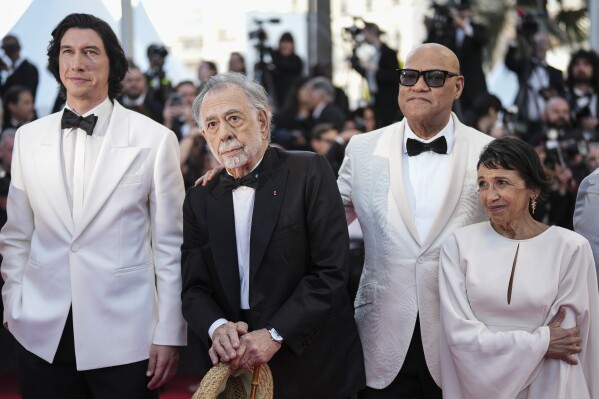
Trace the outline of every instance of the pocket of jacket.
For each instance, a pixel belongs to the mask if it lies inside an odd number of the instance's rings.
[[[152,261],[148,261],[148,262],[142,264],[120,268],[115,270],[115,274],[119,275],[133,272],[141,270],[147,268],[152,265]]]
[[[370,304],[374,302],[376,298],[376,283],[370,283],[359,287],[354,303],[354,308],[359,308],[365,305]]]

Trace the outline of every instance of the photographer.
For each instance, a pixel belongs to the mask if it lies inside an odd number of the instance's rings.
[[[598,121],[599,113],[599,103],[597,94],[599,91],[599,58],[594,51],[580,50],[572,55],[568,68],[567,89],[568,87],[567,98],[570,105],[576,126],[580,128],[587,141],[599,141],[599,125]]]
[[[482,68],[483,58],[483,49],[488,40],[488,36],[485,27],[472,21],[474,14],[469,1],[463,0],[453,8],[434,4],[436,12],[434,18],[427,24],[428,36],[425,42],[442,44],[454,51],[460,63],[460,72],[467,83],[459,101],[460,111],[462,115],[474,106],[476,97],[487,92],[486,79]]]
[[[149,96],[164,105],[172,90],[171,80],[166,75],[164,69],[164,65],[168,52],[164,46],[155,44],[151,44],[147,49],[147,56],[150,66],[148,70],[145,74],[149,88]]]
[[[163,124],[177,135],[179,141],[190,135],[191,131],[195,127],[191,114],[191,107],[198,92],[197,88],[192,81],[182,81],[176,86],[174,91],[167,100],[163,112]]]
[[[295,52],[294,38],[290,32],[285,32],[280,37],[278,49],[276,50],[271,49],[270,52],[274,68],[272,71],[272,80],[274,87],[274,92],[275,100],[278,109],[283,107],[289,93],[293,87],[295,82],[302,76],[303,66],[303,61]]]
[[[397,72],[398,66],[398,59],[396,51],[387,46],[380,38],[383,33],[375,23],[365,22],[365,26],[362,32],[365,42],[373,46],[376,50],[369,60],[360,60],[357,55],[357,42],[354,48],[351,60],[352,67],[367,80],[371,98],[377,119],[377,125],[382,127],[390,124],[397,120],[398,109],[397,102],[399,91],[399,78]],[[359,32],[356,27],[352,32]],[[350,30],[354,27],[347,29],[345,30]]]
[[[530,131],[539,131],[541,124],[541,117],[545,110],[547,100],[551,97],[557,95],[564,96],[564,83],[562,72],[548,65],[546,61],[546,54],[550,47],[549,37],[544,33],[538,33],[538,24],[530,14],[522,14],[518,30],[517,39],[511,43],[505,58],[505,66],[517,74],[519,84],[519,88],[515,103],[518,108],[518,115],[519,123],[517,127],[517,134],[526,139]]]
[[[21,49],[19,41],[15,35],[6,35],[2,40],[2,50],[5,55],[0,58],[0,97],[4,96],[7,91],[13,86],[24,86],[32,93],[34,101],[36,93],[39,79],[37,68],[26,59],[21,57]]]

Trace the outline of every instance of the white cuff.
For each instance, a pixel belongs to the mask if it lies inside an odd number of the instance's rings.
[[[221,318],[213,322],[208,331],[209,338],[212,339],[213,334],[217,328],[224,324],[225,324],[229,321],[225,320],[227,319]]]

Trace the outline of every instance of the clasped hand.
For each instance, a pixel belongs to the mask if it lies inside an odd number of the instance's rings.
[[[280,348],[281,344],[272,340],[268,331],[264,329],[248,332],[248,325],[243,322],[227,322],[216,329],[213,334],[212,339],[212,345],[208,353],[214,366],[220,362],[230,363],[230,368],[235,369],[242,367],[252,367],[259,366],[268,362]]]
[[[550,335],[550,342],[545,357],[548,358],[563,360],[569,364],[574,365],[578,364],[578,361],[572,356],[582,352],[581,344],[582,340],[580,336],[580,330],[577,326],[566,329],[562,328],[561,325],[566,315],[566,311],[564,307],[560,307],[554,319],[549,323]]]

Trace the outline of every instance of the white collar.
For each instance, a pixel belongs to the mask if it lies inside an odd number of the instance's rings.
[[[107,97],[104,101],[89,111],[84,114],[83,117],[93,114],[98,118],[93,131],[93,135],[104,135],[105,131],[103,128],[110,118],[113,108],[113,104],[111,100]],[[80,115],[70,107],[67,103],[64,107],[78,115]],[[73,129],[62,129],[66,131],[67,138]]]

